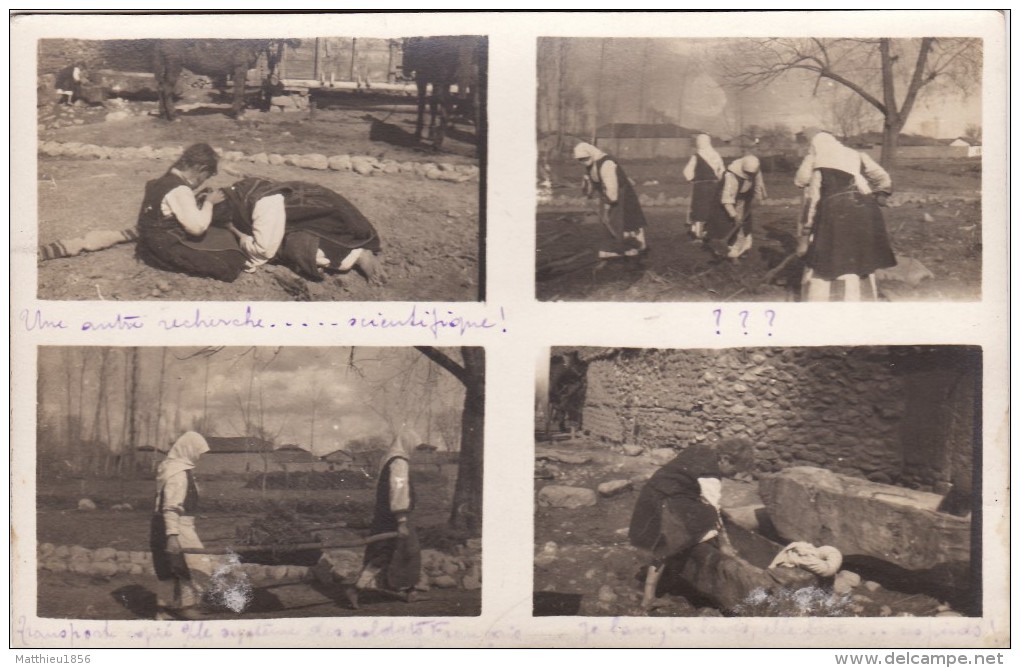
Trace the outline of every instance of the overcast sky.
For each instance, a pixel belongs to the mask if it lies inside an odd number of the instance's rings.
[[[748,125],[772,126],[781,122],[795,132],[810,126],[829,126],[829,110],[833,101],[833,91],[843,88],[825,78],[816,87],[817,77],[807,72],[788,74],[765,87],[739,92],[727,86],[720,65],[735,39],[620,39],[574,38],[560,51],[560,40],[539,40],[539,73],[555,91],[559,85],[558,56],[564,55],[564,82],[585,97],[594,116],[594,100],[598,100],[598,125],[610,122],[649,122],[648,113],[653,108],[679,121],[681,125],[723,136],[737,134]],[[921,95],[904,131],[912,133],[929,132],[943,138],[962,135],[969,123],[981,124],[980,82],[967,94],[948,88]],[[542,121],[543,99],[540,86],[540,129],[548,129]],[[881,129],[880,118],[875,111],[876,131]],[[901,86],[899,102],[904,93]]]
[[[353,439],[377,436],[390,440],[394,431],[406,427],[441,448],[445,447],[437,425],[440,413],[454,411],[459,418],[463,400],[463,388],[455,379],[412,348],[355,348],[352,368],[349,347],[223,348],[206,356],[202,348],[176,347],[166,348],[161,440],[172,438],[177,421],[185,430],[208,410],[210,435],[233,436],[244,434],[243,404],[247,406],[251,379],[252,420],[258,421],[260,395],[262,403],[262,421],[268,433],[276,436],[276,444],[295,443],[324,455]],[[59,424],[64,416],[70,368],[73,413],[78,412],[78,375],[83,353],[86,358],[83,388],[86,437],[91,433],[97,394],[101,349],[41,347],[39,354],[40,399],[43,416]],[[109,352],[105,395],[109,401],[114,442],[122,432],[125,397],[124,348]],[[141,348],[140,361],[142,380],[141,411],[155,413],[163,348]],[[151,428],[144,440],[154,438]],[[208,366],[208,394],[205,389]]]

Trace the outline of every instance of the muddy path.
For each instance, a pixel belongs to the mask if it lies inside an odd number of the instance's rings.
[[[480,591],[434,589],[421,594],[419,600],[409,603],[397,600],[381,592],[366,592],[359,598],[360,610],[354,610],[347,604],[341,587],[325,587],[317,583],[291,581],[287,582],[255,582],[252,603],[240,614],[225,609],[212,611],[203,618],[211,620],[278,619],[283,618],[405,616],[417,617],[454,616],[475,616],[481,613]],[[137,619],[155,619],[158,582],[152,577],[121,575],[105,578],[38,571],[38,616],[44,618],[125,620]]]

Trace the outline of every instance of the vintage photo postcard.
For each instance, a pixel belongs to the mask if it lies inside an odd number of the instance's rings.
[[[982,616],[981,499],[981,349],[963,346],[872,346],[692,350],[554,347],[536,402],[535,615],[896,617]]]
[[[173,39],[42,39],[37,42],[38,210],[38,298],[48,300],[293,301],[478,300],[483,298],[484,183],[487,41],[475,35],[373,38],[327,34],[267,39],[189,39],[170,32]]]
[[[536,131],[538,144],[537,295],[542,300],[636,301],[972,301],[981,299],[982,245],[982,89],[983,46],[981,38],[812,36],[792,38],[593,38],[541,37],[538,42]]]
[[[485,350],[471,347],[451,354],[436,348],[219,347],[40,347],[39,352],[39,396],[36,446],[37,608],[39,617],[93,620],[220,620],[368,616],[455,616],[480,614]]]
[[[10,452],[11,648],[21,662],[82,655],[98,666],[109,649],[556,648],[680,648],[682,661],[725,663],[740,648],[774,648],[782,663],[1000,663],[1011,644],[1008,287],[1008,12],[985,11],[274,12],[12,12],[11,22],[11,443]]]

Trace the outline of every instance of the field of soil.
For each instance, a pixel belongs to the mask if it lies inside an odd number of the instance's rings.
[[[389,280],[382,286],[372,286],[356,271],[312,282],[281,266],[268,265],[229,284],[154,268],[137,257],[134,243],[39,263],[39,298],[59,300],[204,300],[343,301],[424,300],[467,301],[480,299],[479,179],[456,182],[433,180],[414,173],[360,175],[352,171],[319,170],[242,161],[225,161],[210,186],[225,186],[245,176],[311,181],[327,186],[353,202],[377,228],[383,244],[382,260]],[[412,107],[398,97],[391,106],[351,96],[350,104],[341,101],[310,116],[307,110],[283,113],[248,111],[241,122],[227,117],[225,105],[187,99],[177,121],[168,124],[155,116],[156,102],[114,100],[104,107],[40,107],[38,142],[75,142],[111,148],[142,147],[179,149],[201,140],[225,151],[256,153],[347,155],[402,162],[447,164],[456,167],[476,166],[474,128],[452,132],[438,152],[427,142],[414,142]],[[93,230],[121,230],[135,226],[145,182],[167,171],[172,158],[128,159],[54,157],[40,154],[38,166],[38,244],[78,238]]]
[[[766,275],[795,250],[800,191],[792,184],[792,174],[783,172],[765,173],[769,199],[756,206],[754,248],[738,261],[719,260],[707,249],[687,236],[687,204],[670,205],[668,200],[688,196],[690,187],[681,183],[680,165],[642,162],[625,166],[639,196],[665,201],[666,205],[646,206],[648,255],[642,258],[599,261],[595,253],[612,239],[596,218],[595,202],[555,204],[580,195],[575,165],[555,165],[551,204],[540,205],[537,218],[537,296],[539,300],[647,301],[798,301],[803,264],[796,258],[767,282]],[[888,301],[973,301],[981,299],[982,236],[980,164],[970,161],[917,161],[901,165],[891,173],[897,194],[890,207],[883,210],[892,245],[902,267],[907,257],[918,261],[934,275],[921,281],[901,280],[880,281],[881,298]],[[543,273],[546,263],[563,259],[565,264]]]
[[[630,616],[722,616],[722,612],[709,600],[680,579],[667,572],[659,586],[659,599],[649,612],[640,607],[644,571],[650,555],[630,545],[627,535],[631,514],[643,483],[659,466],[647,455],[628,457],[582,436],[564,444],[536,444],[536,493],[547,485],[561,485],[593,489],[605,481],[630,480],[633,487],[610,497],[599,495],[596,505],[576,508],[535,506],[535,556],[534,581],[535,615]],[[822,588],[804,591],[786,600],[779,596],[762,601],[748,600],[747,616],[929,616],[958,613],[933,596],[908,587],[894,579],[860,571],[866,585],[870,574],[871,586],[855,588],[848,596],[834,597]],[[761,504],[756,482],[723,479],[722,507],[726,509]],[[780,540],[777,536],[767,536],[777,544]],[[851,561],[844,568],[857,568]],[[738,552],[742,546],[734,539]]]

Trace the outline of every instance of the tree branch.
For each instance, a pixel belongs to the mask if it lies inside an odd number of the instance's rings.
[[[470,381],[469,375],[464,367],[443,352],[437,348],[430,346],[415,346],[415,348],[429,359],[450,373],[467,387]]]

